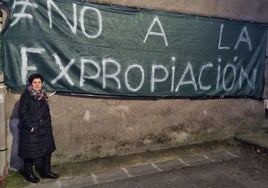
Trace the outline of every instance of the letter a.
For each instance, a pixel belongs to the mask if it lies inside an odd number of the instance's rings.
[[[168,42],[166,36],[166,35],[163,28],[161,23],[158,18],[158,16],[156,16],[150,26],[148,30],[145,38],[143,42],[144,43],[146,43],[147,40],[149,35],[154,35],[163,37],[165,41],[165,45],[168,46]],[[154,26],[157,21],[157,23],[161,31],[160,33],[151,31]]]
[[[236,44],[234,48],[235,50],[237,49],[239,44],[241,43],[239,42],[244,42],[248,43],[249,49],[250,52],[252,50],[252,46],[251,41],[249,37],[248,30],[247,32],[247,28],[248,27],[244,26],[241,32]],[[242,36],[245,35],[245,37]]]

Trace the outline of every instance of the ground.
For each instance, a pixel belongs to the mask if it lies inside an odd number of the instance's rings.
[[[206,177],[216,178],[215,183],[219,181],[226,182],[226,186],[230,186],[229,183],[237,186],[243,180],[237,179],[238,183],[234,181],[228,181],[221,175],[213,177],[213,174],[221,174],[228,170],[234,173],[230,176],[239,177],[239,174],[247,173],[243,177],[250,181],[250,179],[255,179],[259,180],[261,184],[266,183],[268,175],[268,152],[263,148],[233,140],[227,140],[229,141],[208,143],[189,147],[175,148],[126,156],[108,158],[82,162],[83,163],[68,164],[56,166],[53,166],[53,170],[61,174],[60,180],[64,181],[73,177],[83,177],[108,171],[115,168],[127,168],[131,169],[131,166],[134,166],[147,163],[158,164],[162,161],[170,161],[178,157],[185,157],[195,155],[204,155],[209,152],[226,151],[237,151],[240,157],[233,160],[227,161],[220,163],[214,163],[178,169],[175,171],[170,170],[165,172],[161,172],[147,175],[120,180],[116,180],[108,183],[100,183],[96,185],[89,185],[95,187],[107,187],[107,185],[117,187],[124,185],[128,185],[130,187],[139,187],[139,182],[141,187],[151,186],[155,186],[154,184],[150,184],[150,179],[152,179],[151,183],[155,182],[154,178],[161,179],[159,176],[166,176],[165,181],[156,184],[160,187],[165,184],[173,186],[169,179],[173,177],[173,181],[181,181],[189,184],[190,180],[186,178],[190,174],[194,176],[195,174],[196,182],[203,183],[204,187],[210,182],[215,180],[208,181],[208,179],[204,178],[206,173],[215,172]],[[10,171],[6,188],[34,186],[24,180],[22,176],[18,172]],[[42,179],[41,183],[37,186],[47,186],[52,185],[55,181],[52,180]],[[183,179],[176,179],[178,172]]]

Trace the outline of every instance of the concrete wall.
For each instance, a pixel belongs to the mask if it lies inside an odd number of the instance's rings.
[[[102,157],[121,155],[186,145],[230,138],[236,134],[255,130],[259,129],[264,119],[263,101],[248,99],[193,100],[172,99],[164,100],[145,100],[107,99],[84,97],[54,95],[50,100],[50,105],[52,116],[54,134],[57,147],[57,151],[53,155],[53,163],[55,164],[80,161]],[[143,7],[149,9],[158,9],[178,12],[231,18],[245,20],[251,20],[268,23],[267,10],[268,12],[268,0],[227,0],[223,1],[213,0],[155,0],[151,1],[131,0],[102,0],[97,2]],[[14,106],[19,99],[20,93],[8,90],[6,96],[6,113],[8,129],[9,129],[8,142],[10,154],[9,158],[12,162],[12,155],[14,155],[14,144],[17,140],[12,136],[17,134],[15,129],[17,121],[14,111]]]
[[[268,0],[207,0],[145,0],[85,0],[83,1],[96,2],[111,4],[114,4],[126,6],[141,7],[141,8],[162,10],[182,13],[199,15],[217,17],[252,21],[268,23],[267,8],[268,10]]]

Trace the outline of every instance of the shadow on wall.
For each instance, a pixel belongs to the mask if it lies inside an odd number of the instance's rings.
[[[11,167],[18,170],[19,171],[22,169],[23,165],[23,159],[18,156],[19,138],[19,127],[18,129],[19,121],[18,111],[19,107],[19,101],[17,101],[14,106],[12,114],[10,119],[10,123],[9,125],[10,131],[13,137],[11,150],[10,167]]]

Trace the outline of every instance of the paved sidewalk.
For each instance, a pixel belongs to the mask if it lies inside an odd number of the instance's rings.
[[[105,172],[99,173],[95,173],[88,175],[67,177],[65,176],[60,177],[58,180],[41,180],[41,183],[37,184],[32,184],[26,187],[27,188],[73,188],[86,187],[92,185],[100,184],[106,182],[111,182],[124,179],[145,175],[152,174],[164,171],[168,171],[174,169],[179,169],[214,163],[218,163],[238,158],[241,156],[240,151],[235,149],[224,149],[200,154],[191,154],[187,156],[179,156],[174,159],[151,163],[147,163],[135,166],[129,166],[113,168]],[[235,138],[240,141],[266,149],[268,149],[268,135],[267,131],[260,131],[236,136]]]
[[[197,154],[193,154],[189,156],[179,157],[179,156],[175,159],[171,160],[144,164],[136,166],[116,168],[110,170],[102,173],[92,174],[85,176],[80,176],[68,178],[64,177],[60,178],[57,180],[46,183],[32,184],[26,188],[34,187],[35,188],[71,188],[84,187],[88,186],[102,183],[107,182],[111,182],[116,180],[120,180],[128,178],[151,174],[163,171],[168,171],[174,169],[179,169],[188,167],[208,164],[213,163],[218,163],[229,160],[235,159],[240,157],[240,153],[236,150],[232,151],[226,150],[211,152],[201,155]]]

